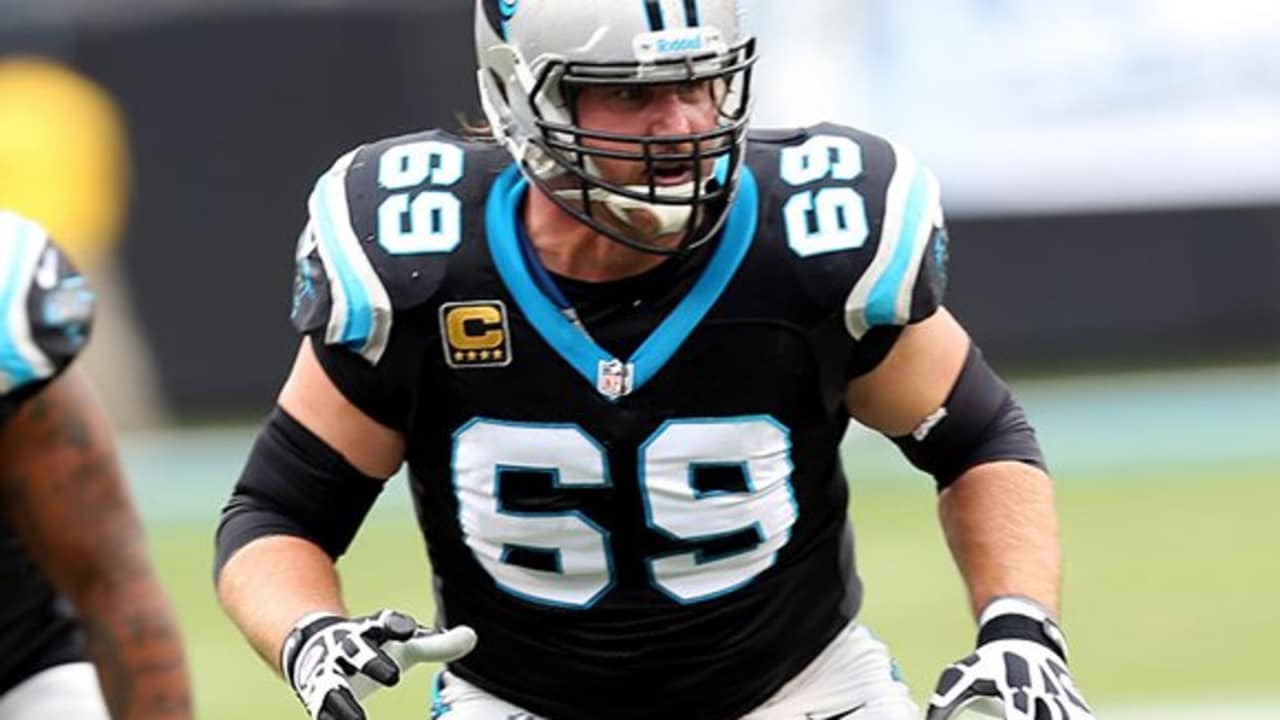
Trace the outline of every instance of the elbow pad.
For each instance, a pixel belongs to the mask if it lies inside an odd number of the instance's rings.
[[[1007,385],[995,374],[975,345],[971,345],[964,366],[943,407],[931,415],[911,434],[892,438],[913,465],[934,477],[939,490],[946,488],[969,468],[988,462],[1005,460],[1018,461],[1046,470],[1045,462],[1034,431]]]
[[[271,414],[255,442],[245,467],[229,501],[223,509],[216,535],[214,579],[236,551],[258,538],[276,535],[296,536],[311,541],[335,560],[345,552],[383,487],[383,481],[364,475],[327,444],[277,406]]]

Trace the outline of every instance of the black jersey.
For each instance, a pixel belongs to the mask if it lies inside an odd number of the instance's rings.
[[[546,276],[521,236],[517,213],[528,186],[500,147],[435,131],[366,145],[347,155],[317,183],[297,257],[293,320],[312,339],[323,365],[345,395],[370,416],[405,433],[412,494],[432,563],[441,621],[476,628],[479,646],[449,669],[489,692],[549,718],[732,718],[756,706],[798,673],[856,614],[861,603],[838,446],[848,424],[844,386],[882,360],[902,326],[933,314],[942,299],[945,238],[936,180],[907,153],[877,136],[824,124],[810,129],[755,134],[723,234],[708,247],[660,265],[649,277],[601,285],[600,292]]]
[[[20,406],[66,367],[84,345],[92,316],[92,298],[83,281],[38,226],[11,213],[0,211],[0,418],[0,427],[10,420]],[[42,669],[84,657],[69,606],[60,598],[31,560],[13,533],[7,515],[0,510],[0,694]]]

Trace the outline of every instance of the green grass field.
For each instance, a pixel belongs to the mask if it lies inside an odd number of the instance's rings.
[[[1265,699],[1280,696],[1275,660],[1280,628],[1270,612],[1280,588],[1276,555],[1280,548],[1280,487],[1273,469],[1244,466],[1172,473],[1152,483],[1115,479],[1062,488],[1060,496],[1067,564],[1066,619],[1078,681],[1096,704],[1136,704],[1148,701]],[[916,488],[876,486],[858,491],[854,513],[862,540],[860,561],[869,592],[863,619],[894,648],[918,696],[925,692],[942,665],[968,650],[972,633],[960,587],[933,520],[930,489],[923,483]],[[218,610],[209,584],[210,524],[159,524],[151,529],[156,562],[177,607],[186,634],[202,718],[295,718],[294,699],[248,648]],[[352,608],[399,607],[431,617],[424,553],[411,517],[402,508],[380,511],[342,564],[346,592]],[[417,669],[401,688],[375,697],[374,718],[424,718],[429,672]]]
[[[1122,711],[1116,718],[1280,719],[1280,623],[1274,619],[1275,598],[1280,594],[1280,436],[1280,381],[1271,393],[1244,392],[1237,407],[1212,423],[1145,425],[1118,439],[1137,398],[1116,398],[1073,420],[1079,395],[1061,384],[1032,388],[1023,395],[1041,427],[1057,477],[1066,557],[1065,620],[1076,678],[1094,703],[1103,709],[1187,705],[1208,708],[1255,704],[1258,709],[1239,715],[1201,709],[1184,716],[1158,710],[1144,716]],[[130,452],[157,565],[177,607],[188,644],[201,718],[302,718],[286,688],[248,648],[217,607],[210,584],[211,537],[217,501],[229,487],[246,440],[242,429],[223,435],[202,435],[192,446],[171,451],[193,460],[177,466],[160,450]],[[937,530],[931,482],[903,468],[886,442],[856,436],[847,443],[846,462],[853,478],[853,514],[859,537],[859,563],[869,591],[862,617],[895,651],[918,697],[925,696],[941,666],[969,651],[973,635],[961,588]],[[354,610],[395,607],[432,617],[425,553],[400,486],[387,493],[342,565],[346,596]],[[371,716],[385,720],[425,718],[430,672],[420,667],[400,687],[370,700]],[[1247,446],[1220,451],[1224,443],[1240,441],[1241,432],[1256,434]],[[1112,446],[1134,436],[1143,442],[1126,454]],[[1172,412],[1168,406],[1147,403],[1146,418]],[[183,468],[183,482],[155,479],[176,467]],[[210,453],[202,467],[199,448]]]

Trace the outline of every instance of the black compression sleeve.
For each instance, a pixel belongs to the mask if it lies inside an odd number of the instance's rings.
[[[289,535],[303,538],[315,543],[334,559],[344,554],[383,486],[383,481],[363,475],[338,453],[277,406],[269,417],[254,445],[242,474],[222,514],[216,535],[214,578],[234,553],[255,539],[273,535]]]
[[[934,476],[940,490],[951,484],[969,468],[988,462],[1003,460],[1020,461],[1042,469],[1046,467],[1034,430],[1008,387],[991,369],[976,346],[971,346],[964,367],[942,409],[912,434],[892,438],[914,466]]]

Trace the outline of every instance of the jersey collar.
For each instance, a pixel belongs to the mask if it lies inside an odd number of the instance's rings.
[[[558,298],[552,300],[538,280],[537,271],[546,272],[522,250],[517,223],[518,207],[529,186],[514,163],[496,178],[488,198],[486,212],[486,237],[490,253],[501,278],[525,317],[549,346],[605,397],[614,401],[639,389],[662,370],[717,301],[737,271],[754,237],[758,219],[757,185],[750,169],[744,166],[739,174],[739,185],[721,239],[706,267],[686,296],[628,358],[617,358],[599,346],[564,314]]]

